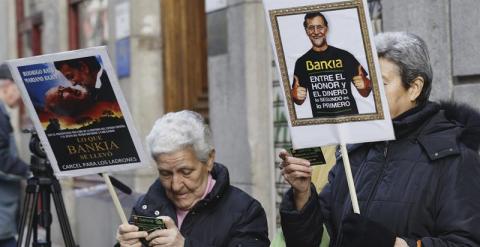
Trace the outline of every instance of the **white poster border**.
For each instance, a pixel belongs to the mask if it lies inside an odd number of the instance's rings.
[[[317,0],[299,0],[295,1],[283,0],[263,0],[266,17],[275,59],[284,96],[284,101],[287,112],[288,123],[292,138],[293,149],[313,147],[336,144],[349,144],[387,140],[391,140],[395,138],[390,116],[389,109],[385,93],[376,50],[373,41],[372,29],[366,0],[339,1]],[[320,124],[318,120],[311,122],[305,121],[299,125],[292,117],[292,105],[289,105],[289,96],[286,92],[291,90],[285,86],[289,86],[290,82],[285,80],[288,76],[288,72],[281,69],[286,67],[279,62],[279,57],[283,54],[278,54],[282,49],[279,44],[283,46],[281,41],[274,34],[272,21],[272,17],[271,13],[292,10],[299,12],[303,9],[305,14],[313,9],[324,9],[333,10],[345,8],[345,6],[362,6],[358,9],[363,11],[359,16],[361,22],[367,29],[368,36],[367,36],[369,51],[372,55],[373,65],[369,70],[375,72],[370,74],[377,80],[377,91],[381,104],[382,112],[379,114],[382,118],[358,121],[354,121],[342,119],[334,121],[324,121]]]
[[[33,123],[36,131],[50,163],[56,176],[61,177],[72,177],[99,173],[123,171],[145,167],[149,164],[149,159],[145,152],[137,131],[134,126],[132,117],[121,89],[118,82],[115,71],[108,56],[107,50],[105,46],[100,46],[83,49],[43,55],[32,57],[9,60],[7,63],[14,79],[21,92],[23,100]],[[102,60],[103,68],[107,74],[121,111],[125,120],[126,124],[139,158],[138,162],[125,164],[86,168],[75,170],[60,171],[57,160],[54,154],[33,104],[17,67],[28,65],[44,63],[52,63],[56,61],[87,57],[89,56],[99,56]]]

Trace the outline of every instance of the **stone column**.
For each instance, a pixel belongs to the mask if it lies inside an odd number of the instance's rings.
[[[272,96],[271,81],[271,51],[263,9],[261,1],[237,0],[228,2],[226,9],[219,11],[225,11],[223,18],[226,22],[226,36],[225,51],[218,54],[209,54],[209,82],[210,116],[217,153],[217,160],[228,167],[232,184],[244,190],[261,202],[266,211],[271,237],[275,227],[273,137],[271,100]],[[215,44],[209,43],[210,52]],[[209,20],[209,29],[212,24]],[[210,35],[212,30],[208,30]]]
[[[480,90],[480,56],[477,55],[480,51],[478,40],[480,39],[480,30],[478,27],[478,17],[480,14],[480,6],[478,1],[472,0],[450,0],[451,22],[452,36],[451,40],[452,44],[453,68],[454,83],[453,100],[460,102],[469,104],[480,111],[480,97],[478,97]]]
[[[110,50],[115,52],[115,5],[129,1],[130,11],[130,76],[119,80],[124,95],[128,104],[131,115],[136,129],[141,139],[142,144],[145,148],[145,138],[156,119],[164,113],[163,98],[162,63],[162,51],[160,21],[160,1],[147,1],[117,0],[110,4],[110,21],[109,25],[110,29]],[[144,193],[157,177],[155,170],[153,168],[153,160],[148,161],[152,166],[134,171],[135,176],[131,176],[132,171],[124,172],[116,175],[135,190]],[[110,56],[115,65],[115,54],[111,52]]]

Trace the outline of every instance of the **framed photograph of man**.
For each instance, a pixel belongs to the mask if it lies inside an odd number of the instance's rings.
[[[288,118],[288,123],[294,149],[305,148],[336,144],[350,144],[394,139],[394,135],[374,41],[366,0],[263,0],[268,28],[270,32],[275,61],[277,66]]]
[[[383,108],[379,94],[379,85],[371,45],[367,27],[364,2],[358,0],[300,6],[269,10],[269,16],[278,60],[290,118],[293,126],[342,123],[346,122],[376,120],[384,119]]]

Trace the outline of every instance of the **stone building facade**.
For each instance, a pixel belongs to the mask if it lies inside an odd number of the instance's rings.
[[[218,162],[224,163],[229,169],[232,183],[248,192],[262,203],[266,210],[272,238],[277,228],[277,208],[281,195],[286,187],[277,168],[278,162],[277,153],[282,148],[288,148],[290,142],[280,95],[278,73],[275,67],[261,0],[205,0],[204,8],[196,12],[203,14],[206,47],[205,58],[192,56],[192,59],[206,59],[206,68],[203,72],[208,80],[203,97],[206,101],[208,119],[213,130]],[[63,51],[96,45],[107,45],[110,56],[114,65],[123,64],[127,69],[119,80],[138,131],[143,139],[155,120],[170,108],[165,100],[171,81],[166,81],[165,56],[170,46],[164,38],[175,33],[176,20],[165,23],[166,16],[162,16],[169,0],[0,0],[0,30],[3,35],[0,41],[0,60]],[[480,56],[475,56],[480,32],[475,19],[480,13],[480,5],[477,0],[368,0],[371,5],[376,4],[376,30],[413,32],[424,38],[429,47],[434,73],[432,100],[452,100],[469,104],[480,110]],[[110,201],[99,178],[83,178],[62,180],[70,219],[77,242],[82,246],[110,246],[114,241],[116,225],[120,222],[112,209]],[[115,175],[138,193],[142,193],[156,177],[153,166],[149,169],[120,173]],[[21,110],[12,112],[17,130],[29,126],[26,113]],[[28,135],[18,134],[19,146],[24,158],[28,160]],[[198,27],[179,20],[178,32],[191,31]],[[134,202],[135,196],[120,195],[126,209]],[[62,241],[59,231],[55,231],[54,241],[60,246]],[[176,8],[187,8],[192,2],[185,1],[185,5]],[[128,39],[126,47],[123,39]],[[188,86],[190,82],[181,82]]]

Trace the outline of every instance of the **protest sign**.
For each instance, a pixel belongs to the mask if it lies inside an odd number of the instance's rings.
[[[393,139],[394,135],[375,48],[365,1],[359,0],[346,1],[306,0],[291,1],[287,0],[264,0],[267,19],[281,80],[292,138],[292,144],[295,149],[321,146],[333,144],[359,143]]]
[[[7,61],[15,81],[21,90],[23,99],[45,151],[54,171],[56,176],[76,176],[137,168],[146,165],[148,160],[142,147],[140,139],[135,129],[126,103],[104,46],[85,49]]]
[[[336,144],[340,144],[343,162],[354,213],[360,213],[346,147],[346,143],[358,143],[394,139],[394,134],[375,47],[365,0],[340,1],[336,0],[263,0],[270,33],[285,99],[293,148],[297,149]]]

